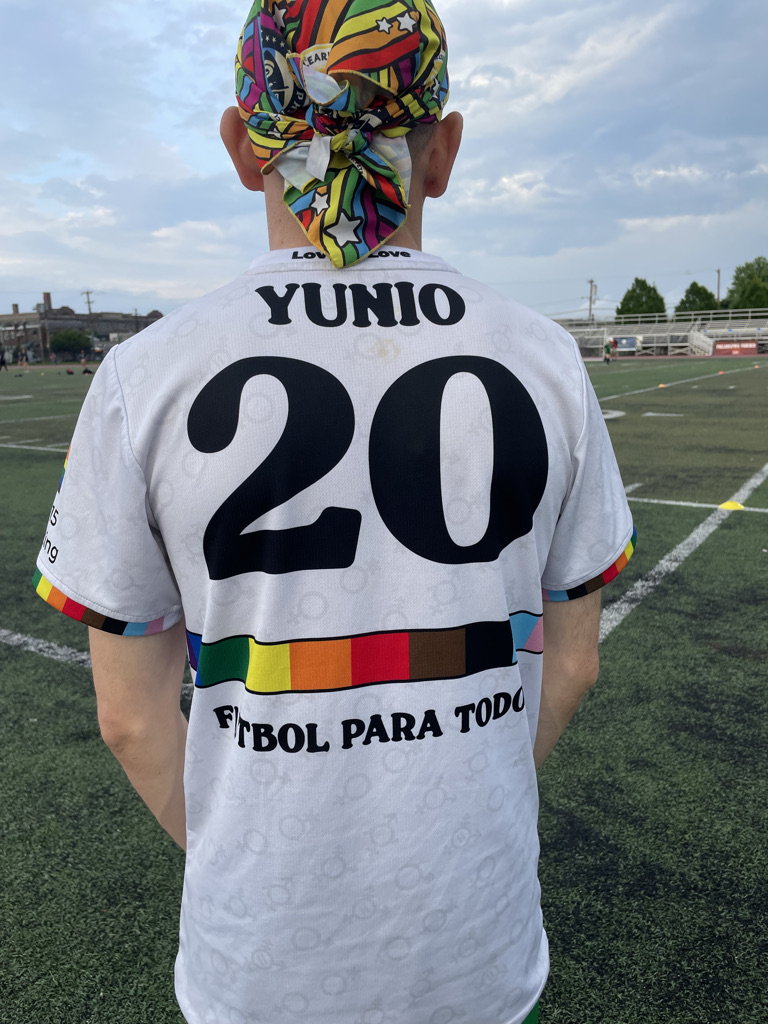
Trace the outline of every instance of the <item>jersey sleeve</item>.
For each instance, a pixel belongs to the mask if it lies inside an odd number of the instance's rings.
[[[182,618],[181,598],[149,504],[144,474],[132,450],[125,406],[112,349],[96,373],[80,414],[39,553],[34,581],[37,593],[55,608],[83,623],[115,634],[135,636],[161,632]]]
[[[572,454],[571,481],[557,524],[542,579],[543,600],[548,601],[564,601],[584,596],[600,588],[618,575],[632,556],[636,541],[636,534],[610,437],[596,396],[582,363],[584,415],[583,428]]]

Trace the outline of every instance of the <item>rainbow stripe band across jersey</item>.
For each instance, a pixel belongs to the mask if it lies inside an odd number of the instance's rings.
[[[637,532],[635,528],[629,542],[619,558],[603,572],[585,583],[566,590],[549,590],[542,588],[542,594],[544,602],[560,602],[583,597],[599,589],[616,577],[624,568],[632,556],[636,546]]]
[[[509,618],[516,652],[523,651],[533,654],[543,654],[543,618],[541,613],[533,613],[525,611],[520,611],[510,614]]]
[[[229,680],[240,680],[249,691],[257,693],[340,690],[376,683],[456,678],[491,669],[516,664],[515,651],[509,620],[498,622],[480,622],[453,629],[386,632],[321,640],[301,640],[272,644],[259,643],[251,636],[229,637],[213,643],[203,643],[200,635],[187,632],[190,666],[197,671],[196,686],[206,688]]]
[[[112,634],[128,636],[144,636],[161,632],[172,623],[167,616],[146,622],[131,622],[115,619],[90,609],[66,596],[44,577],[40,570],[36,570],[33,581],[36,591],[48,604],[77,621]]]

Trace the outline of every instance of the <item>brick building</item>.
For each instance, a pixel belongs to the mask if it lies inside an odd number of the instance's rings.
[[[78,313],[66,306],[53,308],[50,293],[44,292],[42,303],[37,304],[34,311],[20,313],[18,304],[13,304],[11,314],[0,314],[0,346],[8,352],[20,347],[26,349],[32,359],[47,360],[50,353],[49,342],[51,337],[63,329],[79,330],[91,337],[94,348],[108,347],[111,341],[122,340],[136,333],[162,317],[161,313],[155,309],[146,315],[106,312]]]

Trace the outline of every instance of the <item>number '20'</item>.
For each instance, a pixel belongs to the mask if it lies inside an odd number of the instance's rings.
[[[384,524],[400,543],[419,556],[438,563],[455,564],[493,561],[508,544],[529,532],[547,481],[547,448],[543,425],[532,399],[515,375],[496,360],[469,355],[437,358],[411,368],[387,389],[374,414],[369,439],[369,467],[373,498]],[[244,534],[246,527],[324,477],[342,460],[352,441],[356,419],[350,395],[340,381],[327,370],[303,360],[273,356],[256,356],[239,360],[218,373],[202,389],[188,413],[187,430],[192,445],[202,453],[220,452],[232,443],[238,427],[240,397],[247,381],[262,374],[274,377],[284,386],[288,400],[288,415],[282,435],[267,457],[225,500],[211,518],[204,533],[203,550],[211,580],[256,571],[278,574],[307,569],[342,569],[354,563],[362,520],[360,510],[334,506],[325,508],[313,524],[279,530],[262,529]],[[449,379],[460,372],[476,376],[487,391],[493,426],[493,460],[489,521],[483,537],[472,545],[457,545],[449,534],[443,514],[440,465],[440,417],[443,392]]]

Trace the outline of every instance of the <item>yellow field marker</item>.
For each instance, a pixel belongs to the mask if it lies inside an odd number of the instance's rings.
[[[737,501],[730,500],[723,503],[718,506],[720,509],[731,510],[744,510],[745,506]]]

